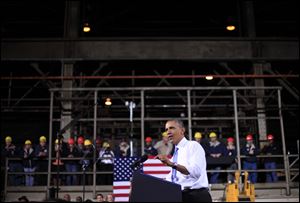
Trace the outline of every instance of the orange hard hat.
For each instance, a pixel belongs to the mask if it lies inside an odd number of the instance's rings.
[[[234,142],[234,138],[230,137],[228,139],[227,137],[227,142]]]
[[[77,142],[79,144],[83,144],[84,142],[84,138],[82,137],[78,137]]]
[[[267,140],[273,140],[274,138],[275,137],[271,134],[270,134],[268,135],[267,136]]]
[[[152,142],[152,138],[150,137],[146,137],[145,141],[148,142]]]
[[[249,141],[253,140],[253,136],[250,134],[249,133],[246,137],[246,140]]]

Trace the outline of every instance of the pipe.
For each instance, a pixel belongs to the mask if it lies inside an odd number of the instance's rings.
[[[129,75],[121,76],[123,75],[115,76],[13,76],[15,77],[9,76],[4,76],[0,77],[0,80],[73,80],[88,79],[92,80],[107,79],[182,79],[197,78],[201,78],[205,79],[206,76],[211,76],[214,78],[299,78],[299,75],[295,74],[279,74],[275,75],[257,74],[249,74],[243,75],[245,74],[227,75],[213,75],[210,74],[206,75],[138,75],[140,76],[134,75]]]

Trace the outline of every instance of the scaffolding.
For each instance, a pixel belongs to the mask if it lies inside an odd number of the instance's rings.
[[[176,118],[187,121],[187,128],[188,138],[192,141],[193,121],[233,121],[235,128],[235,136],[237,145],[238,159],[238,170],[242,170],[241,164],[240,145],[241,134],[240,136],[239,121],[242,120],[256,120],[261,118],[258,116],[239,116],[238,108],[244,105],[249,107],[250,103],[247,104],[247,101],[241,93],[244,91],[253,92],[260,90],[269,91],[273,94],[269,97],[274,97],[274,90],[277,95],[277,115],[269,116],[265,116],[264,119],[268,120],[278,120],[280,123],[280,129],[282,148],[284,163],[284,169],[286,180],[286,186],[285,186],[287,195],[290,195],[289,163],[286,148],[283,122],[281,98],[281,87],[143,87],[139,88],[58,88],[50,89],[50,104],[49,135],[56,134],[53,130],[53,122],[61,120],[53,118],[53,111],[55,94],[65,92],[85,92],[93,96],[92,108],[93,110],[93,118],[79,118],[78,121],[82,121],[93,122],[93,134],[92,139],[97,140],[97,130],[99,122],[105,122],[126,121],[128,118],[99,117],[97,113],[100,105],[98,95],[109,95],[118,92],[119,97],[121,92],[130,92],[135,91],[134,95],[139,94],[140,98],[134,97],[137,102],[137,109],[140,109],[139,113],[134,117],[134,121],[140,123],[140,137],[141,154],[144,150],[145,128],[146,122],[163,122],[167,120]],[[219,104],[219,108],[233,108],[233,116],[213,116],[209,117],[197,116],[193,116],[193,111],[191,109],[200,108],[202,104],[205,108],[209,108],[205,104],[203,100],[209,98],[203,98],[199,105],[191,102],[195,99],[192,95],[196,96],[198,92],[211,92],[209,91],[229,92],[232,96],[227,95],[227,99],[231,100],[231,105],[223,100],[224,105]],[[162,117],[146,116],[146,113],[151,114],[146,107],[155,107],[155,104],[151,105],[146,105],[148,96],[151,98],[151,93],[162,95],[168,94],[170,92],[174,92],[185,104],[181,105],[175,104],[170,105],[169,107],[174,108],[185,109],[184,113],[177,117],[175,113],[171,116]],[[48,142],[53,143],[52,137],[50,135]],[[49,174],[52,166],[49,163]],[[48,176],[48,185],[50,182],[50,176]],[[169,106],[165,104],[162,106],[166,108]],[[94,174],[94,181],[96,177],[95,172]],[[216,104],[214,108],[218,107]],[[209,97],[212,94],[208,94]],[[94,166],[94,172],[96,170]]]

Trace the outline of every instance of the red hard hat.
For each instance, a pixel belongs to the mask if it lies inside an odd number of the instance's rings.
[[[234,142],[234,138],[230,137],[228,139],[227,137],[227,142]]]
[[[73,138],[69,138],[68,142],[71,146],[71,143],[73,146],[75,142]]]
[[[146,137],[145,141],[148,142],[152,142],[152,138],[150,137]]]
[[[274,138],[275,137],[271,134],[270,134],[268,135],[267,136],[267,140],[273,140]]]
[[[249,133],[246,137],[246,140],[249,141],[253,140],[253,136],[250,134]]]
[[[83,144],[84,142],[84,138],[82,137],[78,137],[77,142],[79,144]]]

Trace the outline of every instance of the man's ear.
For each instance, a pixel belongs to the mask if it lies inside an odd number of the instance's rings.
[[[182,132],[184,136],[185,133],[185,128],[182,128]]]

